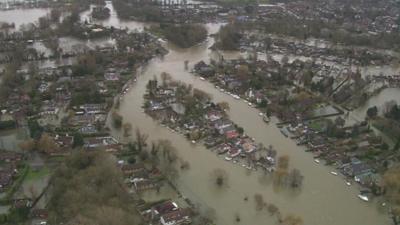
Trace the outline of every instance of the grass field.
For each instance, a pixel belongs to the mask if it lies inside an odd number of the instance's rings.
[[[40,179],[50,174],[50,172],[51,172],[49,168],[45,167],[43,167],[43,168],[39,170],[35,170],[29,169],[29,171],[26,177],[26,180],[33,180]]]

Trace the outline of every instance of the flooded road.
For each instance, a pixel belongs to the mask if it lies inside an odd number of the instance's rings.
[[[171,45],[166,46],[171,50],[163,59],[155,59],[146,66],[141,73],[136,84],[125,96],[120,108],[120,112],[124,117],[125,121],[149,134],[152,140],[163,139],[169,139],[177,147],[180,157],[190,162],[190,170],[182,172],[178,180],[178,184],[184,195],[205,206],[217,210],[218,225],[228,225],[235,224],[234,216],[237,212],[241,218],[241,222],[236,224],[251,225],[274,224],[275,218],[268,216],[266,212],[256,212],[253,200],[253,195],[260,192],[266,201],[277,205],[284,215],[292,213],[302,216],[307,225],[351,225],[360,224],[367,225],[390,224],[387,215],[379,213],[374,203],[364,203],[356,197],[358,191],[356,187],[348,187],[342,178],[333,176],[328,173],[333,169],[313,163],[312,155],[307,153],[292,141],[284,137],[276,126],[263,123],[256,110],[247,106],[243,101],[237,100],[217,90],[210,84],[201,80],[184,70],[184,61],[189,60],[191,65],[200,60],[207,61],[212,54],[208,48],[212,43],[211,39],[207,42],[189,49],[178,49]],[[174,79],[182,81],[211,94],[216,102],[227,101],[231,108],[229,114],[232,120],[245,129],[246,133],[267,146],[271,144],[277,149],[280,155],[286,154],[290,156],[291,167],[300,169],[305,177],[304,185],[301,191],[278,190],[270,183],[270,179],[260,172],[250,172],[238,165],[232,164],[223,160],[202,146],[190,144],[184,137],[167,129],[162,127],[142,112],[143,97],[147,81],[162,72],[169,72]],[[219,190],[214,187],[210,178],[210,173],[216,168],[223,168],[229,175],[229,187],[225,190]],[[218,25],[208,24],[208,29],[212,32],[218,30]],[[236,53],[230,53],[228,57],[235,57]],[[249,199],[248,203],[243,200],[246,195]]]

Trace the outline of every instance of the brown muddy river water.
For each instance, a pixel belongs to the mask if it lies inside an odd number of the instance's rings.
[[[253,197],[256,193],[262,194],[265,200],[278,206],[283,214],[287,215],[291,213],[302,216],[306,225],[381,225],[390,224],[387,214],[380,213],[375,202],[364,202],[357,198],[358,190],[356,186],[347,186],[343,178],[339,176],[334,176],[330,174],[333,169],[314,162],[311,154],[306,153],[303,148],[298,146],[291,140],[283,136],[273,122],[268,125],[263,122],[257,111],[241,100],[236,100],[214,88],[214,86],[197,78],[184,69],[184,61],[188,59],[190,66],[202,59],[208,62],[213,53],[208,49],[212,44],[211,38],[203,44],[187,49],[179,49],[166,43],[170,53],[161,59],[154,59],[141,70],[137,81],[123,98],[120,108],[120,113],[124,116],[124,120],[139,128],[144,132],[150,134],[150,140],[169,139],[178,150],[179,156],[190,163],[190,169],[181,173],[177,180],[178,186],[186,197],[201,205],[203,209],[216,209],[217,225],[256,225],[275,224],[277,220],[265,211],[261,212],[256,212]],[[147,81],[162,72],[169,72],[174,79],[182,81],[211,94],[216,102],[225,101],[230,104],[230,116],[233,121],[244,128],[247,134],[266,146],[273,145],[280,155],[286,154],[290,156],[290,164],[292,168],[298,168],[305,177],[302,190],[294,192],[289,190],[280,190],[273,187],[271,180],[260,171],[248,171],[239,165],[227,162],[199,144],[194,146],[182,136],[161,126],[143,113],[142,107]],[[216,188],[211,181],[210,172],[216,168],[222,168],[227,171],[229,178],[229,187],[222,190]],[[17,25],[26,20],[27,11],[13,10],[0,13],[0,21],[14,21]],[[142,29],[145,24],[132,22],[122,22],[115,19],[115,12],[112,12],[112,17],[103,23],[120,27],[127,27],[131,29]],[[215,33],[219,28],[221,24],[207,24],[210,33]],[[238,57],[239,53],[224,53],[225,58],[231,58]],[[239,214],[242,222],[234,222],[235,214]],[[30,17],[36,17],[35,9]],[[246,196],[250,199],[247,202],[243,200]],[[48,10],[42,10],[42,16]]]
[[[183,50],[167,44],[170,53],[162,59],[156,59],[150,62],[140,73],[137,82],[124,97],[119,111],[124,117],[125,121],[149,134],[152,140],[163,139],[169,139],[178,150],[180,157],[190,162],[190,169],[181,173],[178,179],[178,185],[183,194],[206,208],[211,208],[217,210],[217,224],[222,225],[240,224],[249,225],[274,224],[276,220],[265,212],[256,212],[253,198],[254,194],[261,193],[266,201],[277,205],[285,215],[292,213],[303,216],[306,225],[377,225],[390,224],[387,215],[378,212],[376,203],[372,202],[366,203],[357,198],[358,189],[354,186],[347,186],[342,178],[331,175],[332,168],[317,164],[312,160],[312,155],[305,152],[303,148],[298,146],[291,140],[284,137],[276,126],[272,124],[268,125],[263,122],[257,111],[242,101],[233,99],[232,97],[220,92],[212,85],[197,78],[184,69],[184,61],[189,60],[191,67],[196,61],[203,60],[208,61],[212,53],[208,48],[212,43],[211,39],[198,46]],[[249,171],[236,164],[224,161],[215,154],[199,144],[194,146],[182,136],[160,125],[142,112],[143,96],[145,92],[147,81],[163,72],[169,72],[174,79],[190,84],[194,87],[210,93],[215,101],[227,101],[230,105],[230,118],[244,128],[247,134],[255,138],[258,142],[262,142],[265,146],[272,145],[278,150],[278,154],[286,154],[290,156],[291,167],[300,169],[305,178],[302,190],[294,192],[289,190],[278,190],[270,183],[270,179],[258,171]],[[213,185],[210,176],[211,171],[216,168],[222,168],[229,173],[229,187],[223,190],[216,189]],[[215,32],[218,28],[219,24],[208,24],[209,32]],[[241,222],[235,223],[234,219],[237,212],[241,218]],[[237,53],[228,53],[226,58],[236,57]],[[249,199],[248,203],[243,200],[246,195]]]

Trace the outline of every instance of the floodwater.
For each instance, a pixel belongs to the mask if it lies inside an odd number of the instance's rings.
[[[30,9],[18,9],[6,11],[1,11],[0,14],[0,22],[14,23],[16,29],[19,29],[22,24],[26,24],[33,23],[37,22],[39,18],[45,15],[50,12],[49,9],[37,8],[34,8]]]
[[[102,20],[96,20],[91,18],[91,11],[94,6],[91,6],[91,9],[86,11],[80,14],[82,23],[86,21],[102,25],[107,27],[111,27],[111,26],[122,29],[127,28],[130,30],[135,30],[135,29],[139,31],[143,30],[146,27],[148,27],[152,24],[150,23],[139,22],[135,21],[129,20],[128,21],[119,19],[115,10],[111,2],[112,1],[106,1],[106,5],[110,10],[110,16],[108,19]]]
[[[180,173],[177,183],[183,194],[206,208],[216,209],[217,219],[217,224],[224,225],[235,224],[234,219],[236,214],[240,215],[242,221],[236,224],[251,225],[274,224],[276,220],[265,212],[256,212],[253,197],[256,193],[262,194],[267,202],[276,204],[281,210],[284,215],[292,213],[302,216],[307,225],[350,225],[361,224],[366,225],[389,224],[387,215],[379,213],[374,203],[365,203],[357,198],[358,191],[356,187],[348,187],[342,178],[330,175],[331,168],[313,163],[312,154],[305,153],[303,148],[298,146],[292,141],[284,137],[276,126],[263,123],[256,110],[250,107],[245,103],[220,92],[210,84],[201,80],[184,70],[184,61],[189,60],[191,66],[199,60],[207,61],[212,54],[208,48],[212,43],[211,39],[202,44],[188,49],[179,49],[171,45],[167,44],[170,53],[161,59],[154,59],[142,71],[135,86],[125,95],[120,108],[120,112],[126,120],[150,135],[151,140],[168,139],[175,145],[181,158],[190,163],[190,170]],[[271,185],[269,178],[260,172],[251,172],[237,165],[225,161],[200,145],[193,145],[180,135],[162,127],[142,112],[143,97],[147,81],[162,72],[169,72],[173,78],[192,85],[211,94],[216,102],[227,101],[231,108],[229,114],[232,120],[245,129],[246,133],[267,146],[271,144],[277,149],[280,155],[286,154],[290,156],[291,167],[300,169],[305,178],[302,191],[278,190]],[[229,187],[223,190],[217,189],[213,184],[209,174],[216,168],[221,168],[228,172],[229,180]],[[207,24],[208,30],[217,30],[219,25]],[[250,197],[248,203],[243,200],[246,196]],[[230,53],[231,58],[238,54]]]
[[[2,149],[10,151],[20,151],[19,144],[21,142],[26,139],[27,135],[26,131],[22,129],[11,129],[13,130],[0,131],[0,150]]]
[[[361,117],[365,117],[366,116],[366,112],[369,107],[377,106],[379,110],[380,113],[383,113],[385,109],[385,103],[391,101],[395,101],[398,105],[400,102],[400,89],[398,88],[386,88],[376,95],[367,100],[364,105],[355,110],[353,113]]]
[[[333,176],[329,172],[333,169],[314,163],[311,154],[305,153],[303,148],[298,146],[291,140],[284,137],[273,123],[275,119],[268,125],[263,122],[256,109],[250,107],[241,100],[237,100],[215,89],[212,85],[197,78],[184,69],[184,61],[189,59],[189,67],[200,60],[208,61],[214,54],[208,49],[212,44],[212,38],[205,42],[189,49],[180,49],[166,43],[170,53],[164,57],[155,59],[142,69],[136,83],[124,97],[120,107],[120,112],[124,117],[125,122],[129,122],[149,134],[151,140],[168,139],[172,141],[182,159],[190,163],[190,170],[181,172],[176,182],[179,188],[184,195],[202,206],[202,209],[216,209],[217,225],[230,225],[234,224],[249,225],[256,225],[275,224],[276,219],[265,212],[256,212],[253,197],[256,193],[262,194],[265,200],[278,206],[284,216],[291,213],[302,216],[306,225],[381,225],[390,224],[387,214],[380,213],[377,209],[375,202],[363,202],[357,198],[358,189],[354,186],[348,187],[340,176]],[[240,166],[225,161],[200,145],[193,145],[180,135],[160,126],[157,122],[144,114],[142,108],[143,101],[142,97],[148,80],[158,75],[162,72],[169,72],[174,79],[182,81],[211,94],[216,102],[225,101],[230,104],[229,114],[232,120],[245,129],[246,133],[266,146],[273,145],[280,155],[289,154],[291,168],[298,168],[305,177],[302,190],[294,191],[274,188],[269,178],[260,171],[248,171]],[[228,173],[228,187],[221,190],[214,186],[210,174],[216,168],[222,168]],[[27,23],[25,14],[19,10],[0,12],[0,18],[13,17],[13,22],[22,21]],[[115,19],[113,10],[112,17],[105,23],[114,24],[118,27],[126,27],[128,22],[117,21],[111,22]],[[129,29],[143,29],[144,23],[129,22]],[[219,29],[220,24],[207,24],[208,30],[213,33]],[[225,58],[239,57],[238,52],[224,53]],[[240,216],[241,222],[234,222],[236,213]],[[247,202],[242,199],[246,197],[250,198]]]

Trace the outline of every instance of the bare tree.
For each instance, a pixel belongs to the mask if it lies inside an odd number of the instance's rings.
[[[217,104],[221,109],[221,110],[225,111],[229,111],[230,109],[229,103],[224,101],[222,102],[217,103]]]
[[[167,160],[169,164],[170,163],[174,163],[178,158],[177,151],[176,149],[169,140],[160,140],[159,143],[160,149],[162,150],[163,158]]]
[[[259,194],[255,194],[254,197],[255,202],[256,206],[256,210],[259,211],[261,211],[264,207],[266,204],[262,195],[258,193]]]
[[[25,140],[25,141],[20,143],[19,146],[24,152],[30,152],[34,150],[36,146],[36,142],[32,139],[27,139],[29,140]]]
[[[217,187],[223,187],[228,185],[228,175],[226,171],[220,168],[216,168],[218,169],[214,169],[211,173],[211,176],[213,180],[213,181]]]
[[[164,87],[167,86],[168,82],[171,81],[172,77],[171,75],[165,72],[162,72],[160,76],[161,76],[162,84]]]
[[[46,133],[43,133],[37,144],[37,147],[40,152],[43,152],[48,154],[58,150],[58,145],[57,145],[52,137]]]
[[[289,215],[284,218],[283,217],[282,224],[287,225],[303,225],[303,219],[299,216],[293,215]]]
[[[300,171],[301,170],[296,169],[292,169],[289,174],[288,176],[289,184],[292,188],[296,188],[301,187],[303,180],[304,177],[303,176]]]
[[[137,148],[140,153],[147,144],[148,135],[141,132],[139,128],[137,128],[135,133]]]
[[[275,205],[271,203],[272,204],[269,204],[267,208],[268,212],[272,215],[275,215],[279,210],[279,208]]]
[[[130,123],[126,123],[123,125],[123,129],[124,133],[123,131],[125,137],[127,137],[131,136],[132,126],[132,124]]]

